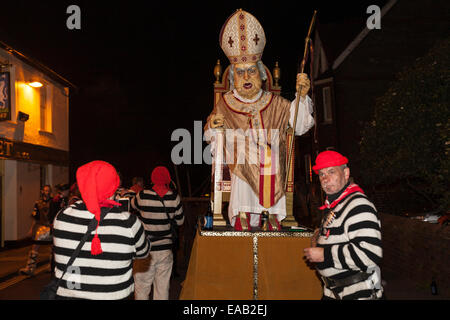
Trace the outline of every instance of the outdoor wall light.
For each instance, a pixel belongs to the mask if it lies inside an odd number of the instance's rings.
[[[33,82],[29,82],[28,85],[34,88],[39,88],[43,86],[43,83],[42,83],[38,81],[31,81]]]
[[[23,121],[21,122],[26,122],[29,118],[29,114],[19,111],[18,114],[18,120]]]

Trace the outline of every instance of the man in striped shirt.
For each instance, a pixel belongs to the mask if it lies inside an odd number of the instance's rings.
[[[151,258],[140,261],[135,264],[135,300],[148,300],[152,285],[153,283],[153,300],[168,300],[170,279],[174,259],[172,250],[174,242],[171,226],[171,221],[178,226],[182,225],[184,221],[184,216],[180,198],[176,192],[170,190],[169,185],[171,181],[169,171],[164,167],[160,166],[155,168],[152,173],[151,178],[153,184],[153,188],[149,190],[141,190],[131,202],[133,208],[139,212],[138,216],[143,223],[147,234],[152,243],[151,254]]]
[[[78,201],[57,215],[54,221],[54,230],[53,237],[55,260],[55,278],[60,278],[68,262],[93,219],[97,219],[97,228],[88,237],[79,254],[65,274],[57,291],[57,299],[79,299],[110,300],[125,299],[130,297],[134,290],[134,283],[132,274],[133,260],[145,258],[149,254],[150,244],[145,235],[144,228],[141,222],[136,216],[121,210],[118,203],[111,200],[118,185],[119,179],[113,166],[103,161],[94,161],[80,167],[77,171],[77,182],[83,200]],[[107,211],[103,219],[100,213]]]
[[[375,207],[368,199],[360,187],[350,181],[350,170],[347,166],[348,159],[335,151],[324,151],[317,156],[315,165],[312,169],[318,174],[322,188],[327,196],[325,203],[320,209],[324,211],[321,227],[317,230],[312,242],[312,247],[304,249],[305,258],[310,262],[314,262],[324,284],[323,299],[380,299],[383,295],[383,290],[381,286],[381,277],[379,265],[382,257],[381,232],[381,224]]]

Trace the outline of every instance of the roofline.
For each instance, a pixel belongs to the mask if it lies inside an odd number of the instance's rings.
[[[367,25],[356,37],[343,51],[335,60],[333,63],[332,68],[334,70],[338,68],[339,66],[347,57],[361,42],[369,33],[372,30],[367,28]],[[390,0],[381,10],[381,17],[382,17],[396,4],[397,0]]]
[[[4,42],[0,40],[0,48],[3,48],[11,54],[25,62],[30,65],[38,69],[54,80],[62,84],[75,90],[78,90],[77,86],[48,67],[36,60],[16,50]]]

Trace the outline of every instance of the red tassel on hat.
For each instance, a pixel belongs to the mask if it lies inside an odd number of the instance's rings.
[[[103,252],[101,246],[100,239],[99,239],[97,231],[99,223],[98,224],[96,229],[96,233],[93,239],[92,238],[91,247],[91,254],[94,255],[98,255],[102,253]]]

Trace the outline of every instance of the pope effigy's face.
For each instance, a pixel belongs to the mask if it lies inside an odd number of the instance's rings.
[[[252,99],[261,90],[262,82],[258,67],[257,67],[256,63],[247,63],[243,64],[234,64],[234,84],[235,88],[240,96],[247,99]]]

